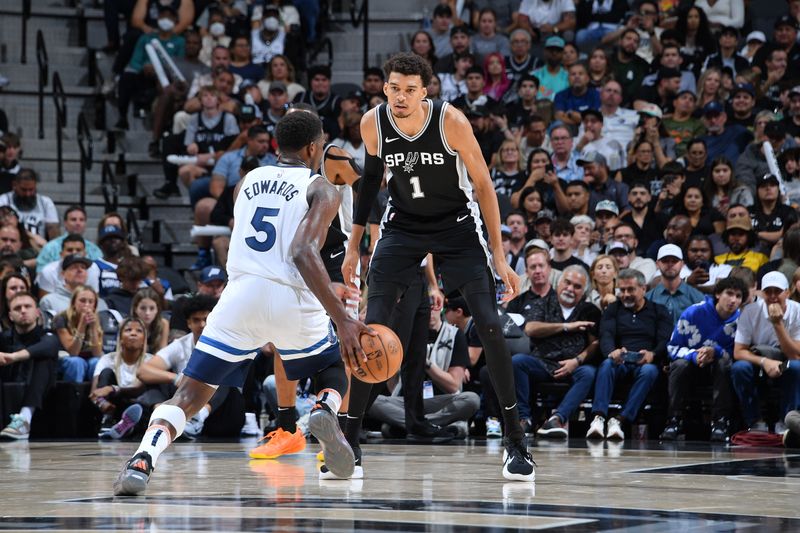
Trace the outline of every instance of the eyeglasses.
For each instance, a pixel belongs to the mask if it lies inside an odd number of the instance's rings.
[[[570,137],[566,136],[559,136],[557,137],[551,137],[551,141],[565,141],[570,139]]]

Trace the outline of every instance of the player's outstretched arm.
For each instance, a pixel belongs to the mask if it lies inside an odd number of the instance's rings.
[[[506,290],[503,300],[509,301],[519,294],[520,281],[518,276],[508,264],[502,246],[500,226],[500,215],[498,201],[488,169],[479,145],[473,133],[471,125],[465,116],[459,111],[448,105],[445,118],[445,134],[448,145],[459,154],[464,162],[475,189],[478,203],[488,231],[493,261],[497,275],[503,280]]]
[[[299,226],[290,247],[290,255],[302,277],[311,291],[317,298],[336,325],[341,347],[342,355],[352,360],[359,357],[366,361],[366,356],[360,344],[360,334],[365,331],[375,334],[361,322],[349,318],[343,304],[334,292],[330,278],[324,266],[319,252],[323,245],[331,222],[339,209],[339,195],[335,188],[326,180],[320,177],[311,184],[308,189],[309,209]]]
[[[342,270],[344,279],[347,284],[354,285],[359,257],[359,245],[365,229],[370,211],[379,193],[384,169],[383,161],[377,156],[378,146],[375,107],[363,116],[360,124],[362,137],[365,147],[365,166],[363,170],[363,176],[360,181],[354,209],[353,224],[348,248],[343,261]]]

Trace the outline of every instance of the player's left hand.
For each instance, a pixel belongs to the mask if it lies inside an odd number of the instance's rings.
[[[363,333],[374,336],[378,334],[362,322],[346,316],[341,322],[336,324],[337,328],[337,334],[339,338],[341,355],[345,363],[352,368],[357,368],[359,359],[365,363],[367,360],[367,356],[361,345],[360,339]]]
[[[502,301],[507,302],[519,295],[520,281],[519,277],[513,269],[508,264],[504,257],[495,255],[494,263],[497,274],[502,280],[505,287],[505,291],[503,295]]]

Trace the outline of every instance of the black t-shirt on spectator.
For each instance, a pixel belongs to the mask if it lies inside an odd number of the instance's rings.
[[[789,206],[778,203],[772,213],[767,214],[761,209],[755,205],[749,208],[754,232],[767,232],[782,231],[789,227],[798,220],[797,212]]]
[[[506,174],[505,172],[495,169],[493,169],[491,173],[491,177],[495,190],[498,195],[504,195],[509,196],[520,189],[527,179],[527,175],[521,171],[511,174]]]
[[[582,267],[588,271],[590,270],[589,266],[578,258],[574,256],[570,256],[567,260],[563,261],[557,261],[551,258],[551,267],[554,269],[563,271],[567,266],[577,265]]]

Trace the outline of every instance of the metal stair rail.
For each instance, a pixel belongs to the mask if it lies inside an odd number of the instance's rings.
[[[44,91],[47,86],[49,77],[49,63],[46,45],[42,31],[38,29],[36,37],[36,54],[38,69],[38,139],[44,139]]]
[[[93,141],[88,123],[83,112],[81,112],[78,117],[76,129],[77,134],[76,136],[80,154],[80,185],[79,187],[80,193],[79,204],[85,208],[86,200],[86,178],[87,172],[91,170],[93,162]],[[105,197],[105,174],[103,176],[103,192]],[[105,173],[105,166],[108,162],[104,162],[103,172]],[[108,212],[108,203],[106,203],[106,212]]]
[[[22,17],[21,38],[21,51],[20,64],[27,64],[27,30],[28,22],[31,16],[31,0],[22,0],[22,12],[21,19]]]
[[[356,0],[352,0],[350,7],[350,18],[354,28],[358,28],[359,24],[363,23],[363,49],[362,70],[366,71],[369,67],[369,0],[362,0],[362,4],[360,9],[356,10]]]
[[[67,126],[67,99],[63,87],[59,73],[57,71],[53,73],[52,90],[53,101],[56,113],[56,128],[57,172],[57,182],[62,184],[64,179],[63,170],[63,133],[62,129]],[[43,119],[40,114],[40,121]]]

